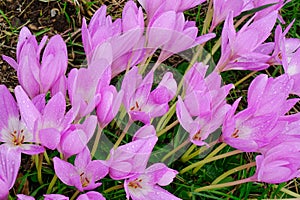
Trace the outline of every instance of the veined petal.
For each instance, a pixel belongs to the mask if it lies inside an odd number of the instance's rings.
[[[53,161],[55,172],[57,176],[61,181],[67,185],[72,186],[79,182],[80,184],[80,177],[77,171],[73,165],[60,159],[56,157],[52,159],[54,160]]]

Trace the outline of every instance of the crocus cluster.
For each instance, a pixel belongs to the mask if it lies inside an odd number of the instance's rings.
[[[5,85],[0,86],[0,199],[6,199],[16,180],[20,167],[22,154],[32,155],[43,154],[50,150],[59,152],[60,156],[51,157],[54,173],[63,184],[73,187],[79,192],[78,200],[106,199],[98,192],[103,178],[108,176],[112,179],[118,181],[122,180],[127,199],[139,200],[152,199],[180,199],[161,187],[170,185],[178,172],[162,163],[149,163],[149,159],[158,139],[153,121],[169,113],[170,104],[174,105],[179,123],[189,134],[189,141],[197,146],[207,145],[206,139],[218,129],[222,128],[222,134],[219,140],[242,151],[260,153],[256,158],[257,170],[252,180],[270,183],[280,183],[300,176],[300,115],[288,113],[300,98],[289,98],[290,94],[300,95],[300,39],[285,37],[292,24],[283,32],[279,24],[276,29],[274,42],[266,42],[271,34],[277,19],[283,20],[279,14],[279,9],[287,2],[282,0],[213,0],[213,17],[208,34],[198,36],[198,28],[195,22],[186,20],[183,12],[204,2],[204,0],[153,0],[139,0],[140,8],[134,1],[129,0],[123,9],[122,17],[113,21],[111,16],[106,16],[106,6],[102,6],[94,15],[88,24],[84,18],[82,25],[82,41],[87,61],[87,67],[75,68],[66,74],[68,61],[66,44],[60,35],[55,35],[49,39],[45,36],[39,43],[27,27],[21,29],[16,51],[16,60],[3,54],[3,58],[16,70],[20,85],[14,88],[14,97]],[[221,56],[213,73],[208,71],[209,66],[201,62],[193,63],[184,75],[183,92],[179,95],[180,88],[171,72],[163,73],[160,82],[154,82],[154,74],[161,63],[174,54],[205,43],[216,36],[212,31],[224,21],[221,37]],[[248,90],[247,106],[244,110],[237,109],[242,98],[238,98],[232,105],[227,103],[226,98],[235,85],[224,84],[220,73],[229,70],[263,70],[272,65],[282,65],[285,73],[275,78],[260,73],[252,82]],[[123,134],[109,152],[106,161],[95,158],[94,149],[90,152],[88,144],[93,138],[97,138],[116,116],[121,109],[121,117],[129,119],[124,135],[134,122],[144,125],[121,145]],[[268,4],[267,8],[256,13],[237,30],[233,19],[244,11],[250,11]],[[160,48],[160,53],[153,68],[149,70],[145,64]],[[126,71],[119,88],[111,83],[112,78]],[[44,200],[70,199],[62,194],[46,194]],[[35,197],[18,194],[19,200],[31,200]],[[144,20],[143,8],[147,14]],[[94,144],[100,143],[95,140]]]

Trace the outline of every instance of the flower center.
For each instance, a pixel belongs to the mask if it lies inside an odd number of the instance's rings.
[[[9,134],[12,136],[12,142],[15,146],[19,146],[23,144],[25,139],[25,137],[23,133],[24,133],[24,130],[22,129],[18,132],[15,130]]]
[[[201,135],[201,130],[199,130],[193,137],[193,138],[191,139],[200,141],[202,139],[200,135]]]
[[[231,137],[236,138],[238,138],[240,136],[238,135],[239,131],[238,129],[235,129],[232,135],[231,136]]]
[[[137,101],[136,101],[134,106],[133,106],[129,109],[132,111],[136,110],[134,111],[141,111],[141,107],[139,105]]]
[[[84,172],[83,171],[80,175],[80,179],[82,186],[83,187],[87,187],[88,186],[90,182],[88,178],[86,177]]]
[[[129,185],[127,186],[134,188],[134,189],[141,188],[142,188],[141,183],[142,183],[142,179],[139,179],[137,178],[135,179],[127,184]]]

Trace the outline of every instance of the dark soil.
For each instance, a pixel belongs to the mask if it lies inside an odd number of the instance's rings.
[[[1,0],[0,3],[0,84],[4,84],[12,91],[14,87],[18,84],[17,78],[15,70],[11,67],[2,59],[2,55],[6,55],[15,58],[16,47],[18,39],[18,33],[23,26],[26,26],[37,36],[37,40],[40,41],[43,35],[50,37],[56,34],[60,34],[64,38],[67,43],[69,55],[69,67],[78,67],[84,59],[84,56],[74,52],[83,52],[83,48],[76,44],[81,44],[81,38],[80,31],[82,19],[84,17],[88,20],[99,7],[105,3],[108,7],[108,14],[113,13],[115,18],[121,15],[121,9],[126,1],[125,0],[105,1],[98,0],[91,4],[89,0],[76,0],[76,5],[73,0]]]

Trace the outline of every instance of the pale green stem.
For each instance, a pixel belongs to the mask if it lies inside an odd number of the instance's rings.
[[[250,178],[248,178],[236,181],[225,183],[213,185],[211,185],[199,188],[193,191],[197,193],[198,193],[198,192],[210,190],[224,188],[224,187],[228,187],[238,185],[245,183],[254,181],[251,176]]]
[[[214,180],[211,184],[212,185],[218,184],[221,181],[230,175],[242,170],[247,169],[256,165],[256,162],[253,162],[246,164],[232,169],[224,173]]]
[[[188,160],[188,158],[191,153],[197,146],[194,144],[189,147],[189,148],[184,154],[181,158],[180,160],[183,162],[189,161]]]
[[[47,153],[47,151],[44,152],[44,157],[48,165],[51,165],[51,163]]]
[[[38,181],[40,184],[41,186],[43,184],[42,177],[42,167],[43,157],[43,153],[42,153],[38,155],[38,166],[37,171]]]
[[[235,87],[242,83],[246,80],[252,76],[256,73],[258,72],[256,71],[254,71],[250,73],[238,81],[234,84]]]
[[[181,144],[168,153],[162,158],[161,162],[163,162],[175,153],[181,149],[185,146],[190,143],[190,140],[188,139]]]
[[[206,158],[202,160],[192,164],[186,167],[180,171],[180,174],[182,174],[190,170],[199,166],[201,166],[207,163],[221,159],[234,155],[241,153],[243,152],[239,150],[236,150],[223,154],[213,157],[209,158]],[[194,171],[193,173],[195,173]]]
[[[114,147],[112,148],[116,149],[121,143],[123,139],[127,133],[130,127],[133,122],[130,118],[127,124],[122,133],[114,145]]]
[[[123,185],[124,184],[120,185],[113,186],[103,191],[103,193],[108,193],[112,191],[119,190],[117,189],[121,189],[125,186]]]
[[[167,123],[164,122],[169,120],[168,119],[172,117],[176,110],[176,103],[174,103],[166,114],[163,116],[161,118],[157,124],[156,127],[156,131],[159,132],[157,131],[161,130],[166,126],[162,126]]]
[[[213,14],[212,1],[212,0],[209,2],[209,3],[205,19],[203,25],[202,34],[200,35],[204,35],[207,31],[212,19]]]
[[[52,179],[48,187],[46,194],[50,194],[51,193],[54,186],[57,180],[57,178],[56,174],[55,174]]]
[[[296,192],[291,191],[286,188],[282,188],[279,190],[285,193],[298,199],[300,199],[300,194],[294,193]],[[273,185],[277,188],[279,186],[277,185]]]
[[[98,147],[99,143],[103,128],[101,127],[99,123],[98,124],[98,128],[94,142],[91,153],[91,157],[93,158],[95,154]]]
[[[151,61],[151,60],[153,56],[153,54],[151,55],[147,58],[147,55],[143,62],[139,65],[139,74],[143,74],[145,71],[147,67]]]
[[[208,143],[208,148],[206,145],[201,147],[201,148],[197,150],[189,155],[188,156],[185,161],[185,162],[197,156],[202,152],[206,150],[212,146],[218,143],[220,141],[218,140],[217,140],[213,142],[209,144]]]
[[[207,159],[209,159],[213,157],[218,153],[224,148],[228,145],[225,143],[223,143],[220,145],[213,151],[208,155],[206,156],[204,160]],[[200,171],[200,169],[204,164],[197,166],[194,171],[193,173],[196,173],[199,169]]]
[[[179,122],[177,119],[176,121],[175,121],[163,129],[158,132],[157,133],[158,138],[159,137],[171,129],[176,126]]]
[[[80,192],[81,191],[77,190],[70,199],[70,200],[74,200],[78,195]]]

